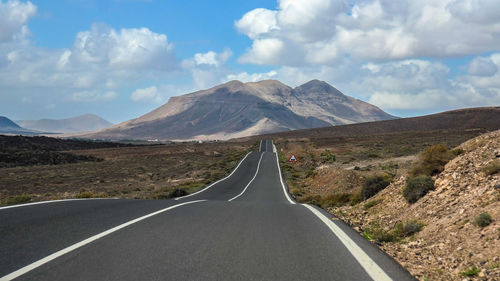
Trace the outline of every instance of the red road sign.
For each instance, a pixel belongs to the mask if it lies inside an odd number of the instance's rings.
[[[295,155],[293,153],[292,155],[288,161],[289,162],[297,162],[297,159]]]

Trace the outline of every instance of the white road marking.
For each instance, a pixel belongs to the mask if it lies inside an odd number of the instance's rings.
[[[205,191],[214,185],[219,183],[227,179],[233,175],[239,167],[244,161],[251,153],[250,151],[238,164],[234,170],[227,176],[226,177],[215,182],[209,185],[203,189],[194,193],[190,194],[180,197],[175,198],[175,200],[178,200],[183,199],[188,197],[193,196],[200,193]]]
[[[67,199],[53,200],[36,202],[30,203],[13,205],[9,206],[0,207],[0,210],[12,208],[22,207],[34,205],[52,203],[62,202],[71,201],[75,201],[94,200],[115,200],[119,198],[80,198],[78,199]]]
[[[257,169],[255,174],[248,184],[245,187],[241,193],[234,197],[228,200],[229,202],[239,197],[244,194],[244,193],[252,182],[253,182],[257,175],[259,171],[259,169],[264,153],[261,153],[261,156],[258,163]]]
[[[110,234],[133,224],[151,217],[167,211],[184,205],[206,201],[208,200],[199,200],[195,201],[191,201],[178,204],[143,216],[122,224],[93,236],[75,244],[63,249],[48,256],[0,278],[0,281],[6,281],[14,279],[55,259],[61,256],[79,248],[94,241]]]
[[[314,214],[323,222],[324,222],[343,244],[358,262],[373,280],[378,281],[390,281],[392,280],[363,250],[339,227],[331,221],[315,208],[306,204],[302,204],[302,206],[306,207]]]
[[[259,148],[259,152],[262,152],[262,144],[263,140],[260,140]]]
[[[286,188],[284,184],[282,175],[277,152],[275,152],[276,157],[276,161],[279,173],[279,177],[283,190],[285,196],[288,201],[292,204],[296,204],[290,197]],[[273,143],[273,151],[276,151],[276,148]]]

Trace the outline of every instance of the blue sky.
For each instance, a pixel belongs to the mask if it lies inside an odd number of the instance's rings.
[[[344,93],[374,104],[397,116],[412,116],[465,107],[500,105],[500,6],[493,0],[422,0],[414,1],[365,0],[353,1],[331,0],[205,1],[76,0],[46,1],[0,0],[0,114],[15,119],[64,118],[92,112],[116,123],[140,116],[165,103],[169,97],[207,88],[230,80],[255,81],[265,79],[278,79],[293,88],[314,78],[327,81]]]

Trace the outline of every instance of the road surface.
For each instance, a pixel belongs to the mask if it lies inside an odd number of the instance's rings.
[[[238,165],[229,176],[197,193],[174,200],[125,200],[111,199],[60,201],[6,208],[0,208],[0,280],[261,280],[415,280],[397,263],[342,222],[332,219],[331,215],[315,207],[296,203],[290,199],[281,179],[277,158],[271,140],[263,140],[258,151],[250,152]]]

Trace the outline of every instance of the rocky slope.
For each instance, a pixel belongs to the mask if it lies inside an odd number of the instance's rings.
[[[98,130],[103,129],[109,127],[113,124],[96,115],[92,114],[86,114],[79,116],[70,118],[62,119],[51,119],[29,120],[20,120],[16,122],[22,126],[22,127],[34,130],[46,132],[59,133],[85,132]]]
[[[243,83],[239,81],[232,81],[209,89],[171,98],[166,104],[143,116],[111,127],[107,129],[88,134],[78,135],[81,137],[115,139],[154,139],[175,140],[198,139],[224,139],[284,131],[379,120],[395,118],[374,106],[359,100],[346,96],[326,82],[314,80],[294,89],[275,80],[267,80],[253,83]]]
[[[500,160],[500,131],[495,131],[470,140],[459,146],[466,151],[448,163],[443,172],[435,177],[435,189],[413,204],[408,204],[402,196],[402,190],[405,184],[404,175],[368,201],[377,200],[378,204],[368,209],[363,204],[333,208],[329,211],[340,215],[361,232],[377,222],[386,229],[393,228],[396,223],[415,219],[425,224],[422,230],[409,239],[393,243],[382,243],[381,247],[421,280],[500,280],[500,173],[488,175],[484,172],[484,168],[493,162]],[[493,219],[492,223],[484,228],[474,224],[474,219],[481,213],[488,213]],[[475,277],[468,277],[462,274],[473,266],[480,270]]]

